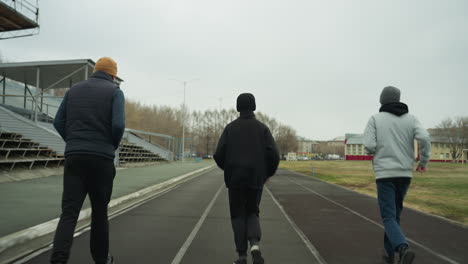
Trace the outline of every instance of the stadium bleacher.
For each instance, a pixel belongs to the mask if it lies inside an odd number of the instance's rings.
[[[19,164],[26,164],[30,168],[39,165],[49,166],[63,164],[63,156],[65,149],[65,143],[53,126],[53,118],[63,98],[55,93],[53,89],[66,89],[78,82],[88,78],[88,74],[93,70],[95,62],[89,59],[80,60],[48,61],[8,63],[0,63],[0,130],[4,136],[0,142],[0,165],[13,169]],[[129,166],[133,163],[151,163],[163,161],[172,161],[174,157],[172,149],[174,145],[174,138],[166,135],[135,130],[126,129],[120,146],[116,154],[116,166]],[[156,138],[162,138],[162,142],[167,144],[160,145]],[[116,83],[122,83],[122,79],[116,77]]]
[[[64,156],[49,148],[41,146],[40,144],[24,137],[20,134],[0,130],[0,169],[5,169],[12,170],[19,165],[31,169],[35,166],[40,166],[45,168],[50,167],[57,167],[63,164]],[[152,163],[166,161],[161,156],[133,143],[123,140],[120,145],[119,150],[119,162],[121,166],[127,166],[136,163]]]
[[[65,144],[53,127],[51,123],[40,122],[36,123],[23,117],[28,114],[27,110],[14,107],[8,107],[0,106],[0,168],[11,170],[20,165],[27,166],[30,170],[35,166],[59,166],[63,164]],[[172,160],[172,152],[149,142],[135,134],[138,131],[133,130],[126,131],[118,151],[119,162],[119,166],[130,166],[136,163],[151,163]],[[21,109],[20,113],[16,112]]]
[[[7,132],[0,129],[0,168],[6,168],[10,170],[14,169],[18,165],[22,165],[28,167],[30,170],[34,166],[48,167],[53,166],[57,167],[61,165],[64,159],[63,155],[59,155],[53,150],[49,148],[40,146],[40,144],[24,137],[20,134]]]
[[[130,163],[138,163],[145,162],[145,163],[152,162],[150,163],[162,161],[166,160],[159,155],[133,143],[131,143],[124,139],[121,143],[119,149],[119,159],[120,165],[126,165]]]

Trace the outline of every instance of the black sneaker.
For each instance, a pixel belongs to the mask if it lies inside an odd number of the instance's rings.
[[[253,246],[251,249],[251,255],[253,260],[253,264],[264,264],[264,260],[261,254],[261,252],[258,246]]]
[[[247,259],[243,258],[244,259],[239,259],[234,262],[233,264],[247,264]]]
[[[400,249],[400,255],[399,264],[411,264],[415,258],[415,253],[407,247],[405,246]]]
[[[387,256],[385,253],[382,257],[386,264],[393,264],[395,263],[395,259],[394,256]]]

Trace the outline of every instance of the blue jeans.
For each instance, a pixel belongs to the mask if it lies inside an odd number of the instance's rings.
[[[409,179],[395,178],[383,181],[377,181],[378,203],[379,203],[380,211],[384,226],[385,231],[384,236],[384,246],[388,256],[393,256],[398,250],[401,245],[409,245],[400,227],[400,216],[403,209],[403,202],[410,184]]]

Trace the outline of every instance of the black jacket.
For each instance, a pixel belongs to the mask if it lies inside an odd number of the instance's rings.
[[[220,139],[217,148],[214,158],[218,166],[224,170],[224,176],[226,187],[231,188],[241,188],[262,189],[265,181],[275,173],[279,163],[279,155],[276,144],[268,127],[256,119],[252,111],[248,112],[242,112],[240,117],[226,126]]]

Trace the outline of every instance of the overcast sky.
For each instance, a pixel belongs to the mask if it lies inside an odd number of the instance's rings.
[[[8,61],[24,61],[89,58],[95,60],[102,56],[112,56],[119,64],[119,74],[125,81],[122,88],[127,98],[139,100],[147,104],[181,106],[183,89],[180,84],[169,79],[189,80],[197,77],[201,80],[188,85],[186,102],[191,110],[201,110],[235,106],[235,99],[240,92],[251,92],[257,97],[257,109],[295,128],[301,136],[313,139],[329,139],[352,132],[362,133],[369,116],[378,111],[380,92],[384,86],[393,85],[402,89],[402,99],[426,127],[433,127],[444,118],[468,114],[468,1],[412,0],[385,1],[243,0],[160,0],[120,1],[114,0],[44,1],[40,2],[40,34],[32,37],[0,41],[0,53]]]

